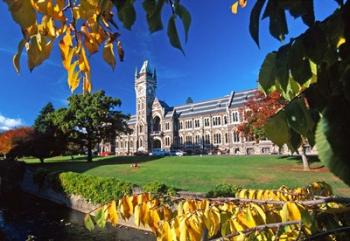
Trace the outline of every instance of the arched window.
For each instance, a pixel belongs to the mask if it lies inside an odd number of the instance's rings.
[[[183,137],[181,136],[179,137],[179,141],[180,143],[178,144],[182,145],[183,143]]]
[[[160,131],[161,131],[160,119],[159,116],[155,116],[153,119],[153,131],[157,132]]]
[[[233,142],[236,143],[240,142],[240,139],[239,132],[235,131],[233,133]]]
[[[139,142],[139,146],[142,147],[143,146],[142,139],[140,139]]]

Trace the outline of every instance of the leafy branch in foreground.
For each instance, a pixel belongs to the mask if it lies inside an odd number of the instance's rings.
[[[259,28],[260,18],[269,20],[269,30],[271,35],[279,41],[285,41],[286,36],[289,32],[287,21],[287,13],[296,18],[300,18],[308,28],[304,33],[297,37],[291,39],[277,50],[270,53],[265,57],[259,73],[259,87],[267,95],[278,91],[288,103],[276,114],[269,118],[264,127],[264,132],[269,139],[279,146],[286,144],[295,153],[302,146],[305,153],[305,142],[316,147],[321,161],[325,162],[330,170],[350,186],[350,168],[348,143],[350,116],[349,108],[350,102],[350,0],[328,0],[337,2],[338,7],[330,16],[321,22],[315,20],[314,5],[314,0],[297,1],[281,0],[256,0],[252,9],[249,28],[250,34],[259,47]],[[234,2],[232,6],[233,13],[237,13],[238,4],[247,3],[243,0]]]
[[[87,213],[85,219],[85,227],[91,231],[96,226],[103,228],[107,220],[116,226],[120,219],[128,220],[132,217],[136,226],[142,225],[150,228],[159,240],[207,240],[211,239],[218,240],[296,240],[306,238],[311,238],[315,235],[328,231],[334,239],[339,240],[345,236],[341,233],[330,232],[333,228],[346,228],[350,221],[345,214],[349,211],[345,204],[337,204],[337,198],[326,200],[332,196],[325,197],[321,201],[315,200],[307,200],[305,196],[294,197],[295,201],[286,201],[277,195],[269,196],[260,196],[261,200],[251,199],[248,203],[237,198],[233,202],[230,198],[214,199],[187,199],[175,198],[171,199],[160,196],[153,196],[149,193],[142,193],[129,196],[124,196],[118,202],[114,201],[101,207],[94,212],[94,217]],[[279,192],[294,192],[300,189],[309,191],[309,198],[321,193],[331,195],[331,191],[327,183],[314,183],[305,188],[293,189],[280,188]],[[259,193],[264,192],[273,195],[274,190],[250,190],[249,193],[255,193],[257,198]],[[314,201],[313,205],[305,205],[301,203]]]
[[[67,0],[4,0],[7,4],[13,19],[20,27],[24,38],[18,43],[18,50],[12,60],[16,71],[20,72],[20,60],[22,52],[26,50],[28,57],[28,66],[31,71],[48,59],[54,46],[54,41],[58,40],[63,65],[67,72],[67,81],[72,93],[82,82],[83,92],[91,92],[91,69],[89,57],[97,52],[103,47],[103,60],[114,69],[116,65],[115,51],[118,55],[121,63],[124,59],[124,50],[122,46],[121,35],[116,19],[129,31],[136,21],[136,13],[134,0],[103,0],[99,1],[89,0],[81,0],[77,1]],[[162,14],[165,5],[169,5],[172,13],[169,19],[168,30],[169,40],[172,46],[179,49],[183,52],[176,25],[176,19],[180,18],[184,27],[185,36],[187,41],[191,18],[190,13],[179,1],[155,0],[143,0],[143,8],[146,13],[149,30],[152,33],[163,29]]]

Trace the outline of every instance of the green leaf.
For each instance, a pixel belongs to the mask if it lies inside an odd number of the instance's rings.
[[[191,16],[189,12],[184,6],[179,3],[176,3],[175,8],[175,12],[181,19],[182,20],[185,32],[185,40],[187,43],[188,38],[188,34],[191,23]]]
[[[288,34],[288,28],[284,9],[282,8],[281,7],[279,1],[274,0],[270,0],[267,5],[267,6],[263,15],[263,19],[269,17],[269,26],[270,34],[278,40],[282,41],[283,40],[284,40],[286,34]]]
[[[287,123],[287,119],[286,114],[284,110],[281,110],[274,116],[269,119],[268,120],[264,126],[264,128],[266,135],[272,142],[280,147],[284,146],[283,145],[283,144],[288,143],[290,139],[290,135],[289,128]]]
[[[280,48],[277,53],[276,58],[276,72],[277,78],[282,89],[285,93],[287,90],[289,78],[288,58],[288,56],[290,45],[286,45],[281,47]]]
[[[307,81],[312,77],[312,74],[309,60],[306,56],[305,50],[301,40],[297,39],[292,46],[289,53],[289,59],[288,61],[292,76],[300,85],[304,84]]]
[[[264,61],[261,67],[259,74],[259,83],[262,88],[264,91],[264,92],[268,93],[271,88],[271,87],[275,85],[276,75],[276,71],[275,67],[276,63],[276,52],[271,52],[273,53],[270,53],[266,56]]]
[[[295,131],[301,135],[305,136],[309,135],[307,134],[314,129],[314,123],[309,110],[306,107],[303,99],[302,98],[299,98],[295,99],[286,106],[285,109],[289,126]]]
[[[261,12],[266,0],[257,0],[251,12],[250,19],[249,30],[252,37],[258,46],[259,47],[260,47],[259,42],[259,25]]]
[[[134,0],[128,0],[122,1],[118,0],[114,0],[113,2],[116,7],[118,11],[118,17],[119,19],[123,24],[126,29],[130,30],[134,23],[135,23],[136,17],[136,12],[134,6]]]
[[[98,227],[103,228],[105,227],[107,218],[107,213],[105,209],[104,208],[100,208],[96,213],[95,217],[95,221]]]
[[[94,223],[90,214],[86,214],[85,218],[84,219],[84,225],[86,228],[87,229],[90,231],[92,231],[93,230],[95,226],[94,227]]]
[[[321,29],[319,25],[315,25],[315,26],[311,28],[303,35],[302,40],[304,47],[305,51],[305,55],[309,57],[311,60],[317,64],[319,64],[323,61],[324,54],[326,51],[328,47],[326,36],[322,29]]]
[[[350,120],[350,114],[348,104],[342,96],[335,96],[330,102],[317,126],[316,133],[316,147],[321,161],[324,162],[331,171],[348,185],[350,185],[350,164],[349,160],[350,152],[348,139],[350,135],[350,130],[349,126]]]
[[[157,0],[159,1],[153,0],[145,0],[143,3],[143,7],[147,14],[146,16],[149,28],[149,30],[151,33],[162,30],[163,28],[163,26],[161,16],[161,11],[163,6],[165,2],[165,0]]]
[[[169,38],[169,40],[172,46],[182,51],[183,55],[184,54],[178,34],[176,27],[175,18],[176,20],[176,15],[172,15],[169,20],[168,25],[167,33]]]
[[[302,139],[299,133],[295,132],[293,129],[289,129],[289,139],[286,143],[289,149],[294,153],[294,152],[298,152],[298,149],[302,143]]]

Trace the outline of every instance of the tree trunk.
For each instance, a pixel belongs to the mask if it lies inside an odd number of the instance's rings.
[[[92,146],[90,141],[89,140],[88,147],[88,151],[87,162],[92,162]]]
[[[39,160],[40,158],[40,163],[43,164],[44,162],[44,158],[40,157]]]
[[[308,159],[306,154],[306,150],[305,145],[302,145],[302,151],[301,155],[303,164],[303,167],[304,171],[309,171],[310,169]]]

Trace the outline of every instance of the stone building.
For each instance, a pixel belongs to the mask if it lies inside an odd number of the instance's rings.
[[[255,90],[251,90],[236,92],[233,91],[228,95],[218,98],[171,107],[156,97],[157,81],[156,70],[151,68],[149,62],[145,61],[141,69],[135,72],[136,114],[132,116],[128,122],[129,127],[133,130],[132,134],[118,136],[113,144],[109,143],[103,145],[104,151],[114,152],[118,155],[132,155],[136,152],[150,152],[157,147],[166,150],[180,149],[192,153],[208,153],[240,155],[261,154],[268,154],[279,151],[270,140],[262,140],[258,142],[251,138],[243,136],[237,130],[237,126],[242,122],[244,117],[241,110],[248,98],[253,95]]]

